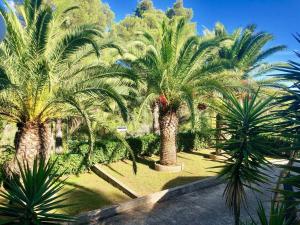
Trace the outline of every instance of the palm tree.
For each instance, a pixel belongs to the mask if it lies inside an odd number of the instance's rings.
[[[271,94],[274,90],[269,88],[276,80],[265,75],[276,68],[281,63],[268,63],[265,59],[277,53],[286,49],[286,46],[280,45],[267,48],[266,47],[273,39],[272,35],[266,32],[256,32],[256,25],[250,25],[243,29],[237,29],[231,34],[228,33],[223,24],[217,23],[213,31],[206,29],[205,34],[212,37],[228,37],[227,41],[222,45],[218,53],[219,56],[219,60],[224,60],[228,73],[232,75],[226,77],[223,81],[224,86],[228,89],[235,91],[237,95],[242,96],[245,92],[245,90],[250,89],[254,90],[261,86],[261,92],[265,92],[267,94]],[[216,132],[216,142],[220,141],[222,135],[220,132],[222,125],[222,119],[219,113],[216,117],[216,123],[217,127]],[[219,148],[215,152],[220,153]]]
[[[83,25],[66,29],[61,27],[65,19],[64,14],[74,8],[67,9],[60,14],[54,11],[41,0],[25,0],[24,5],[20,8],[21,20],[11,7],[4,1],[6,9],[0,9],[7,25],[7,34],[5,39],[0,45],[0,77],[1,81],[0,94],[0,113],[1,117],[17,124],[18,130],[15,136],[16,155],[14,160],[7,165],[8,172],[15,172],[16,160],[31,164],[36,156],[46,160],[49,156],[50,133],[49,124],[52,120],[59,119],[69,116],[79,116],[83,117],[89,129],[90,154],[92,152],[94,137],[92,129],[90,116],[98,105],[111,100],[117,103],[123,118],[127,119],[127,111],[124,97],[128,94],[128,89],[133,83],[131,79],[133,75],[125,68],[120,65],[104,66],[99,58],[100,51],[106,48],[117,48],[113,43],[105,43],[101,38],[101,32],[93,25]]]
[[[250,25],[243,29],[238,29],[231,34],[227,33],[226,29],[219,24],[215,30],[215,36],[229,36],[230,40],[228,43],[223,45],[218,54],[221,59],[227,61],[227,66],[234,71],[232,79],[228,81],[227,85],[235,87],[251,87],[255,89],[274,82],[274,80],[263,76],[274,69],[279,63],[270,63],[265,61],[265,59],[277,53],[286,49],[286,46],[280,45],[267,48],[266,47],[274,37],[270,34],[266,32],[256,32],[256,25]],[[237,81],[233,83],[234,79]]]
[[[213,74],[221,67],[216,64],[210,63],[220,40],[216,38],[210,39],[193,35],[186,35],[185,31],[188,25],[184,19],[165,21],[162,24],[162,34],[159,40],[149,33],[143,33],[144,42],[147,47],[146,55],[133,62],[133,66],[141,75],[142,82],[146,83],[147,89],[147,95],[144,102],[142,103],[142,107],[157,101],[159,108],[159,119],[161,143],[160,148],[160,164],[165,165],[172,165],[176,164],[176,138],[179,122],[178,114],[181,107],[186,106],[190,109],[192,119],[194,114],[194,106],[193,100],[198,90],[205,91],[217,85],[216,78]]]
[[[220,146],[229,156],[225,164],[219,174],[220,177],[224,178],[227,184],[224,193],[227,205],[233,211],[235,218],[235,225],[239,225],[240,219],[240,210],[242,205],[246,205],[246,195],[245,188],[247,187],[257,190],[255,186],[268,181],[265,171],[268,167],[268,163],[265,156],[273,152],[269,143],[261,139],[260,136],[272,133],[273,128],[269,121],[274,120],[274,115],[270,114],[271,105],[273,98],[270,97],[263,100],[258,98],[258,92],[253,94],[248,92],[247,96],[243,98],[242,102],[233,94],[224,94],[226,100],[223,100],[223,104],[219,110],[223,118],[223,124],[222,131],[227,134],[230,138],[221,142]]]

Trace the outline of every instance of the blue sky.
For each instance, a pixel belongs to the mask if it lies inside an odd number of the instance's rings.
[[[198,27],[198,31],[200,34],[204,27],[212,28],[217,21],[222,22],[227,28],[230,31],[238,27],[242,27],[253,23],[257,25],[259,30],[266,31],[273,34],[276,37],[272,44],[284,44],[289,47],[289,51],[283,52],[272,58],[272,60],[285,60],[294,58],[292,51],[298,49],[300,50],[300,44],[298,44],[292,36],[293,33],[300,32],[300,0],[184,0],[185,7],[193,8],[194,14],[193,22],[197,22]],[[103,0],[104,2],[108,3],[116,15],[116,21],[123,19],[128,14],[132,13],[136,6],[138,0]],[[172,6],[175,0],[153,0],[155,7],[165,10],[167,8]]]

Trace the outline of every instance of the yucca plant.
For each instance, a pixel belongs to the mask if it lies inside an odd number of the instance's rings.
[[[274,201],[271,202],[271,207],[270,212],[267,212],[262,202],[258,202],[257,214],[258,220],[257,222],[256,219],[252,218],[253,219],[249,222],[242,222],[241,225],[292,225],[294,221],[290,221],[286,219],[286,215],[287,207],[285,204],[279,204]]]
[[[235,218],[235,224],[238,225],[240,221],[240,211],[242,206],[246,206],[246,192],[245,188],[251,188],[256,191],[256,185],[269,181],[265,172],[269,166],[265,156],[271,153],[272,151],[268,143],[261,139],[259,136],[272,133],[272,127],[270,123],[274,118],[273,114],[270,111],[273,98],[271,97],[264,99],[259,98],[258,92],[253,93],[248,92],[246,96],[241,100],[233,94],[224,93],[224,99],[220,110],[223,120],[222,132],[229,138],[221,142],[219,147],[224,150],[226,155],[228,155],[228,159],[219,174],[220,177],[224,179],[227,184],[224,193],[227,206],[233,211]]]
[[[63,202],[67,199],[68,192],[63,192],[64,180],[61,178],[63,174],[58,174],[56,169],[54,169],[55,161],[45,163],[44,160],[39,160],[35,159],[33,165],[26,164],[24,165],[19,162],[18,165],[20,171],[19,175],[13,174],[10,180],[6,180],[4,184],[5,190],[1,190],[0,195],[3,199],[0,203],[0,215],[4,217],[6,222],[1,222],[1,224],[37,225],[48,224],[57,224],[61,222],[66,222],[75,221],[72,217],[55,212],[57,210],[69,206]]]
[[[9,172],[14,172],[16,168],[16,160],[32,163],[34,158],[38,156],[45,160],[49,158],[50,135],[50,124],[53,120],[67,117],[78,116],[83,118],[89,129],[90,155],[93,149],[94,136],[91,124],[91,116],[101,105],[115,102],[119,107],[120,113],[126,120],[127,116],[126,97],[134,84],[131,79],[135,76],[128,69],[119,64],[106,66],[99,57],[102,50],[108,48],[120,49],[113,44],[102,39],[102,35],[98,28],[92,25],[73,26],[67,29],[62,26],[66,19],[65,14],[75,7],[56,12],[42,0],[25,0],[23,5],[19,7],[20,15],[15,12],[5,0],[1,0],[7,8],[1,7],[0,12],[4,18],[7,26],[7,33],[5,39],[0,45],[0,116],[4,119],[17,124],[18,130],[15,137],[16,158],[7,166]]]
[[[183,19],[175,19],[168,21],[162,21],[161,35],[158,39],[153,35],[149,33],[143,33],[142,41],[146,47],[146,54],[132,63],[132,67],[141,75],[141,81],[145,84],[146,90],[146,95],[141,107],[152,105],[156,106],[156,109],[159,113],[159,122],[161,142],[160,151],[160,164],[165,165],[172,165],[176,164],[176,138],[179,122],[179,109],[185,106],[190,110],[192,120],[194,116],[194,99],[198,94],[210,90],[219,85],[216,78],[217,71],[222,67],[216,63],[210,64],[220,41],[218,38],[208,39],[194,35],[187,35],[186,31],[188,26],[187,22]]]
[[[283,136],[293,141],[290,147],[282,150],[289,153],[287,157],[289,161],[287,165],[282,166],[283,171],[279,179],[279,184],[283,184],[285,190],[276,190],[277,195],[283,195],[283,200],[289,204],[290,212],[287,216],[290,219],[295,219],[296,215],[297,207],[299,204],[300,194],[299,190],[300,174],[300,168],[299,164],[300,162],[297,158],[299,154],[300,140],[299,136],[300,130],[300,118],[299,114],[300,106],[300,66],[299,62],[293,61],[289,61],[287,65],[276,68],[281,73],[274,75],[282,81],[277,87],[282,88],[286,93],[277,99],[278,104],[281,105],[281,110],[277,110],[277,116],[281,118],[281,122],[277,124],[280,129],[282,137]],[[300,44],[300,33],[293,36]],[[300,54],[296,51],[296,55],[300,58]]]

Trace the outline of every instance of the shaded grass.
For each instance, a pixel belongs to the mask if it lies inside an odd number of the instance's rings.
[[[138,193],[144,195],[169,188],[174,187],[192,182],[197,180],[216,175],[217,169],[212,169],[211,167],[217,166],[221,165],[221,162],[214,161],[203,157],[203,154],[207,154],[211,152],[204,150],[198,152],[202,154],[188,153],[178,153],[178,162],[184,162],[184,170],[178,173],[158,172],[153,169],[154,165],[154,162],[160,159],[156,156],[149,158],[137,159],[138,168],[137,175],[134,175],[132,168],[132,164],[127,160],[114,163],[107,165],[100,165],[104,170],[113,176],[118,179]]]
[[[83,212],[101,208],[105,206],[111,205],[130,200],[130,198],[125,194],[94,174],[92,173],[87,173],[77,176],[69,176],[65,183],[66,185],[63,191],[73,190],[68,196],[68,200],[64,203],[69,204],[73,205],[63,209],[62,208],[59,212],[65,213],[69,215],[75,215]]]

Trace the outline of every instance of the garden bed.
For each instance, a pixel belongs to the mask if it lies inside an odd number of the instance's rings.
[[[211,167],[219,166],[222,164],[221,162],[212,160],[205,158],[206,154],[210,152],[206,151],[202,151],[190,153],[183,153],[185,152],[178,153],[178,161],[184,163],[184,167],[183,171],[176,173],[158,172],[153,169],[154,163],[159,158],[156,156],[149,158],[137,159],[138,169],[136,176],[133,172],[132,167],[132,162],[128,160],[125,160],[109,164],[110,165],[100,165],[100,168],[125,184],[130,188],[139,194],[144,195],[181,185],[185,184],[208,177],[215,176],[218,169]]]

